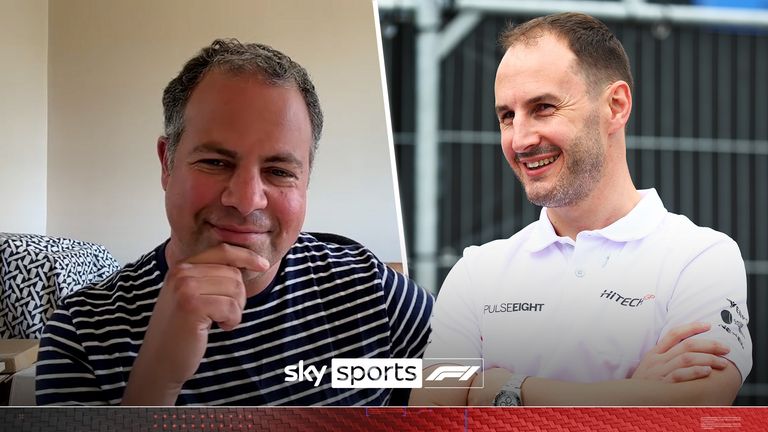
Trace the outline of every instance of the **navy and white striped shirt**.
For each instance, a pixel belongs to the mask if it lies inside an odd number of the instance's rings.
[[[381,405],[388,404],[392,389],[343,389],[330,387],[330,373],[326,373],[318,387],[309,381],[286,382],[284,368],[303,360],[305,365],[330,366],[331,358],[416,358],[422,355],[427,342],[433,298],[407,278],[387,267],[363,246],[338,236],[323,237],[302,233],[284,258],[275,280],[263,291],[247,300],[240,325],[232,331],[223,331],[214,325],[201,364],[193,377],[185,383],[176,403],[182,405]],[[38,405],[101,404],[119,404],[148,325],[150,317],[168,268],[163,244],[96,285],[84,288],[65,298],[51,317],[43,334],[37,367],[36,392]]]

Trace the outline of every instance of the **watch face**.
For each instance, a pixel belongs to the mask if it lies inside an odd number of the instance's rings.
[[[496,406],[518,406],[517,399],[513,393],[505,391],[501,391],[495,399],[494,404]]]

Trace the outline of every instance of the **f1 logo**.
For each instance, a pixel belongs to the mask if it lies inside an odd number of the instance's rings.
[[[479,366],[461,366],[447,365],[437,367],[426,379],[426,381],[442,381],[447,378],[458,378],[459,381],[469,381],[472,377],[480,368]]]
[[[425,373],[422,386],[425,388],[484,388],[484,362],[482,358],[425,358],[423,364],[426,369],[431,367],[428,377]]]

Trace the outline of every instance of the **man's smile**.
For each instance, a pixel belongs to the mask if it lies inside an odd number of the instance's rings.
[[[239,246],[250,247],[263,241],[271,236],[272,231],[266,228],[250,226],[236,225],[219,225],[208,222],[208,224],[217,238],[222,242]]]
[[[555,155],[557,156],[553,156],[535,161],[525,162],[524,165],[529,169],[535,169],[541,167],[543,167],[552,163],[559,158],[559,155]]]
[[[527,174],[534,175],[543,174],[547,167],[548,167],[558,160],[563,153],[559,151],[554,152],[550,151],[545,152],[538,152],[518,153],[515,157],[515,159],[521,167]]]

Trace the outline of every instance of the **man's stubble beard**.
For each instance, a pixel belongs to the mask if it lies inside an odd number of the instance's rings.
[[[579,134],[570,142],[564,167],[552,186],[545,189],[535,181],[524,181],[516,169],[515,174],[524,186],[529,201],[536,205],[552,208],[575,205],[590,195],[602,178],[605,158],[605,151],[600,141],[599,134],[599,118],[596,109],[587,118]],[[566,153],[561,153],[560,157],[565,157]]]

